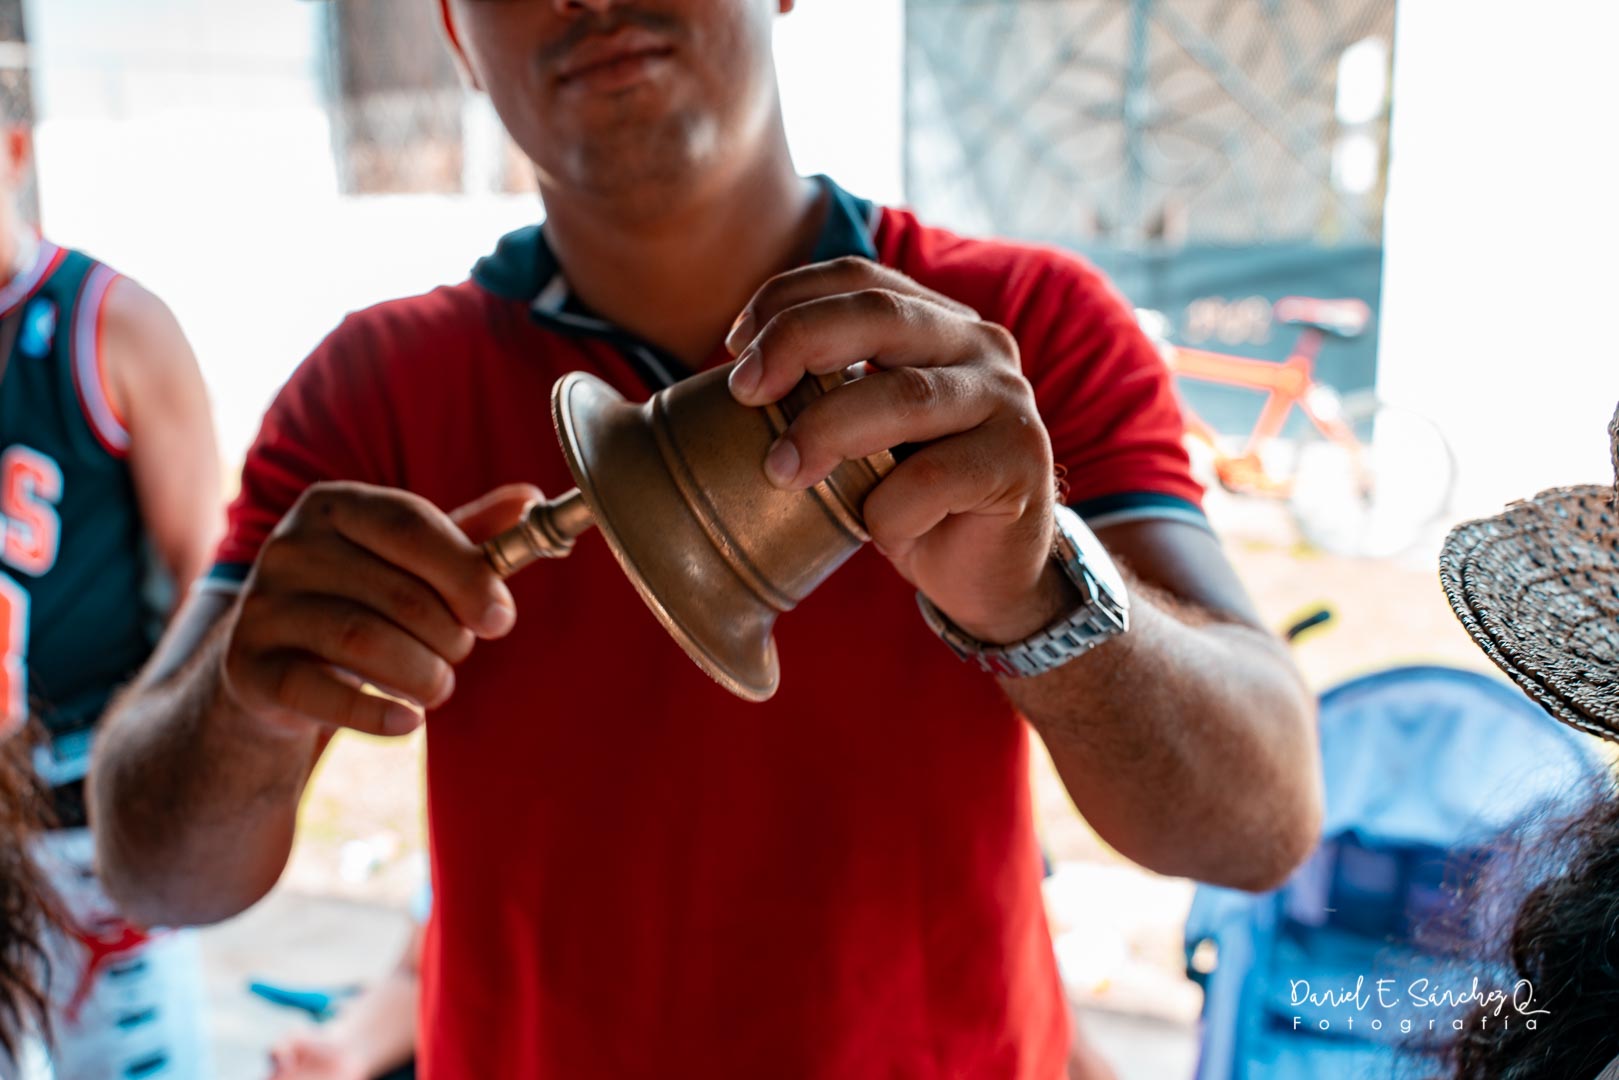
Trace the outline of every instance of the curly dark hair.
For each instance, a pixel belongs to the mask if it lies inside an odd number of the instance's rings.
[[[1532,983],[1536,1007],[1545,1010],[1533,1031],[1523,1024],[1480,1023],[1485,1011],[1480,1007],[1436,1054],[1453,1080],[1593,1080],[1619,1052],[1619,783],[1605,775],[1579,810],[1516,830],[1490,861],[1492,868],[1471,882],[1468,908],[1474,913],[1517,903],[1515,913],[1499,919],[1475,919],[1474,926],[1497,926],[1475,942],[1472,961],[1482,960],[1510,982],[1522,978]]]
[[[43,943],[44,934],[57,916],[56,898],[31,857],[32,838],[43,825],[48,800],[37,779],[29,755],[34,740],[27,733],[0,740],[0,1052],[15,1057],[22,1033],[29,1029],[43,1031],[48,1019],[44,982],[47,958]]]

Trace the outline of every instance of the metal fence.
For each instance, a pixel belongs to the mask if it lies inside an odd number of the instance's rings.
[[[907,190],[922,212],[984,231],[1054,239],[1079,246],[1102,244],[1133,247],[1159,242],[1309,240],[1321,243],[1376,243],[1381,236],[1387,153],[1394,0],[906,0]]]

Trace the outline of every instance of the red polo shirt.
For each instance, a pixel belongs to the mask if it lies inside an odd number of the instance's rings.
[[[511,580],[519,621],[509,638],[481,645],[459,670],[456,696],[427,720],[428,799],[435,898],[423,968],[421,1066],[430,1080],[513,1078],[1060,1077],[1069,1031],[1039,890],[1040,863],[1031,816],[1027,730],[990,678],[956,660],[921,622],[912,591],[875,550],[863,550],[777,627],[783,687],[768,704],[744,704],[707,679],[661,631],[596,535],[586,534],[568,561],[533,567]],[[296,372],[272,406],[247,461],[216,578],[239,582],[268,533],[309,482],[344,478],[411,489],[448,510],[506,482],[530,481],[555,494],[573,486],[548,419],[549,389],[564,372],[588,368],[635,400],[680,374],[678,362],[579,309],[537,227],[507,236],[467,282],[351,315]],[[1077,508],[1097,523],[1153,515],[1201,520],[1168,373],[1121,300],[1085,262],[1051,249],[963,239],[853,198],[825,180],[830,206],[816,259],[854,252],[878,259],[1013,330]]]

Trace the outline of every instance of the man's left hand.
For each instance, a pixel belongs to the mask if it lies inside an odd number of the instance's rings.
[[[810,403],[769,451],[764,472],[779,488],[805,489],[824,479],[842,462],[906,444],[914,448],[868,496],[863,513],[874,542],[904,576],[965,632],[991,644],[1022,640],[1053,620],[1074,598],[1051,562],[1054,493],[1052,449],[1011,333],[956,301],[925,288],[898,272],[859,258],[846,258],[789,271],[768,281],[751,299],[726,341],[739,361],[730,378],[731,392],[740,403],[758,407],[781,399],[807,374],[835,373],[865,360],[871,371]]]

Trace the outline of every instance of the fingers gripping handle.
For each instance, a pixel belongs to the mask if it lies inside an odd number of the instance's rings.
[[[492,538],[483,545],[487,560],[502,578],[508,577],[532,562],[542,558],[562,558],[570,554],[575,539],[594,525],[593,517],[580,492],[575,489],[555,499],[533,503],[518,524]]]

